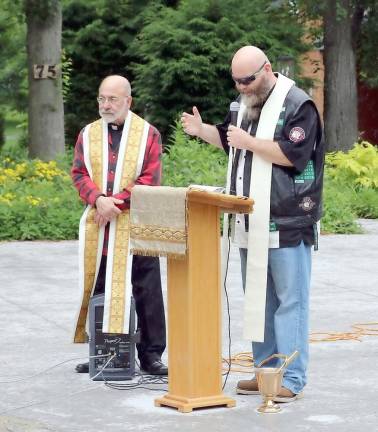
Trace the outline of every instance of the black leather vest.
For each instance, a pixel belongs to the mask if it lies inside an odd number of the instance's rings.
[[[272,173],[270,209],[271,224],[277,229],[298,229],[312,225],[320,219],[322,214],[322,191],[324,164],[324,142],[320,117],[314,104],[318,119],[318,132],[310,160],[304,171],[300,174],[293,167],[286,167],[272,164]],[[274,135],[274,142],[284,139],[282,133],[285,124],[301,107],[305,102],[312,101],[306,93],[294,85],[288,93],[277,123]],[[252,161],[252,153],[247,152],[246,161],[246,168],[244,172],[244,195],[249,196],[250,168]],[[236,167],[232,171],[231,189],[235,190],[236,174]],[[250,133],[254,135],[257,128],[256,124]]]

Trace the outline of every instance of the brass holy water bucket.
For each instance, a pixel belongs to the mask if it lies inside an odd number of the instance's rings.
[[[262,405],[256,410],[261,413],[276,413],[281,410],[280,406],[273,401],[273,400],[281,390],[284,370],[291,361],[299,354],[298,351],[295,351],[289,356],[281,354],[275,354],[262,361],[254,370],[260,394],[263,396],[264,400]],[[260,367],[273,358],[280,358],[284,360],[281,366],[276,368],[268,367]]]

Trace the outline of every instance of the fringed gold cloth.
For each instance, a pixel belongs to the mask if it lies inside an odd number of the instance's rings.
[[[130,248],[132,254],[151,256],[164,256],[176,259],[184,258],[187,247],[186,204],[186,200],[187,188],[181,188],[158,186],[149,186],[135,185],[132,191],[130,209]]]

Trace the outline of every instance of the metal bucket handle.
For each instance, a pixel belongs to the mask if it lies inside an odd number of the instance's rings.
[[[297,356],[300,353],[296,350],[289,356],[281,354],[274,354],[265,359],[257,365],[259,369],[263,364],[274,358],[279,358],[284,359],[283,363],[282,364],[278,369],[277,367],[277,373],[281,372],[284,368],[288,366]]]
[[[284,365],[287,358],[287,356],[282,354],[273,354],[259,363],[257,367],[260,368],[261,366],[269,361],[274,358],[280,358],[284,359]]]

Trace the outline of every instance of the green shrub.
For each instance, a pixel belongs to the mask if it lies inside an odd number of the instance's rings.
[[[321,231],[328,233],[360,233],[361,229],[356,222],[356,213],[348,196],[351,190],[346,187],[340,187],[340,184],[327,177],[326,174],[323,193],[323,207],[324,213],[321,222]]]
[[[57,240],[77,238],[79,220],[83,210],[83,206],[69,176],[72,158],[72,150],[56,161],[47,162],[26,159],[23,153],[16,152],[12,159],[4,149],[0,156],[0,240],[22,240],[45,239]],[[376,180],[377,168],[377,149],[363,142],[346,154],[338,153],[327,155],[324,189],[324,213],[321,226],[323,232],[336,233],[357,233],[362,231],[356,222],[357,217],[378,218],[378,188]],[[200,184],[218,186],[225,186],[227,158],[223,151],[188,136],[184,133],[179,123],[176,123],[167,151],[163,154],[163,185],[186,187],[191,184]]]
[[[338,182],[347,184],[354,187],[357,190],[361,188],[367,188],[378,189],[378,147],[374,146],[366,141],[365,142],[357,143],[349,152],[345,153],[340,151],[327,154],[326,158],[327,170],[329,176]]]
[[[378,148],[366,142],[357,143],[348,153],[339,152],[329,153],[326,157],[325,184],[325,214],[323,219],[324,229],[330,232],[355,232],[356,227],[356,223],[351,221],[357,217],[364,218],[378,218]]]
[[[225,186],[227,165],[227,156],[222,150],[218,149],[211,145],[205,144],[197,139],[191,138],[183,132],[181,125],[177,122],[170,139],[170,145],[163,157],[163,184],[167,186],[186,187],[192,184],[198,184],[216,186]]]
[[[361,189],[357,191],[353,190],[351,196],[352,205],[358,217],[375,219],[378,218],[378,193],[377,189],[367,188],[365,189]]]
[[[59,163],[52,161],[47,163],[39,160],[25,160],[18,163],[6,156],[0,164],[0,240],[22,240],[45,239],[57,240],[77,238],[79,218],[82,212],[83,206],[79,200],[67,171],[68,160]]]

